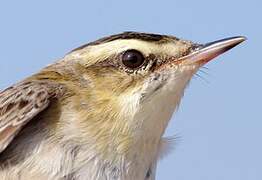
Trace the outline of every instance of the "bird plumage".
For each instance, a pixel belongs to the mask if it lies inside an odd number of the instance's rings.
[[[195,51],[197,44],[170,36],[153,34],[127,32],[125,33],[111,36],[90,43],[74,50],[68,54],[62,59],[0,93],[0,176],[7,180],[26,179],[59,179],[69,180],[73,179],[80,180],[84,179],[95,180],[151,180],[155,178],[156,165],[163,142],[161,138],[174,110],[177,108],[186,86],[194,74],[202,64],[194,63],[183,64],[183,58]],[[125,63],[122,58],[127,58]]]

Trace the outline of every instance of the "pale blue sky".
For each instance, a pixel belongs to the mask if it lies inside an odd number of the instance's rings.
[[[261,19],[262,15],[262,3],[258,0],[241,1],[237,0],[191,0],[148,1],[136,0],[129,1],[119,0],[115,1],[103,0],[92,1],[76,0],[72,1],[52,0],[39,1],[31,0],[16,1],[12,0],[0,0],[0,90],[31,74],[48,64],[61,57],[70,50],[82,44],[103,36],[129,30],[169,34],[198,42],[207,42],[230,36],[243,35],[248,37],[249,40],[207,65],[208,75],[199,72],[208,82],[195,77],[186,92],[179,110],[175,117],[170,124],[167,134],[172,135],[177,133],[180,138],[175,150],[159,164],[157,176],[159,180],[262,180],[262,174],[262,107],[262,75],[261,71],[262,65],[261,53],[262,31]]]

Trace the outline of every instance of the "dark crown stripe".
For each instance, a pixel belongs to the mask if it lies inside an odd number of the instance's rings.
[[[167,36],[156,34],[141,33],[135,32],[125,32],[123,33],[114,35],[102,38],[84,45],[77,48],[72,51],[72,52],[75,51],[80,50],[88,46],[97,45],[108,42],[113,41],[119,39],[137,39],[145,41],[160,41]]]

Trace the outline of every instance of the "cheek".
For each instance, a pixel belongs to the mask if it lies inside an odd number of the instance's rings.
[[[123,72],[116,70],[117,69],[106,67],[108,68],[102,68],[95,70],[94,68],[88,72],[87,76],[91,85],[90,86],[97,91],[104,93],[115,95],[118,95],[128,90],[133,86],[135,86],[136,82],[136,80],[131,76]]]

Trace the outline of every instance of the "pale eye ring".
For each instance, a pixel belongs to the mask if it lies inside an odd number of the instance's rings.
[[[145,60],[145,58],[141,52],[137,50],[133,49],[129,50],[128,50],[124,52],[121,58],[122,62],[123,65],[130,69],[135,69],[140,67],[144,64]]]

